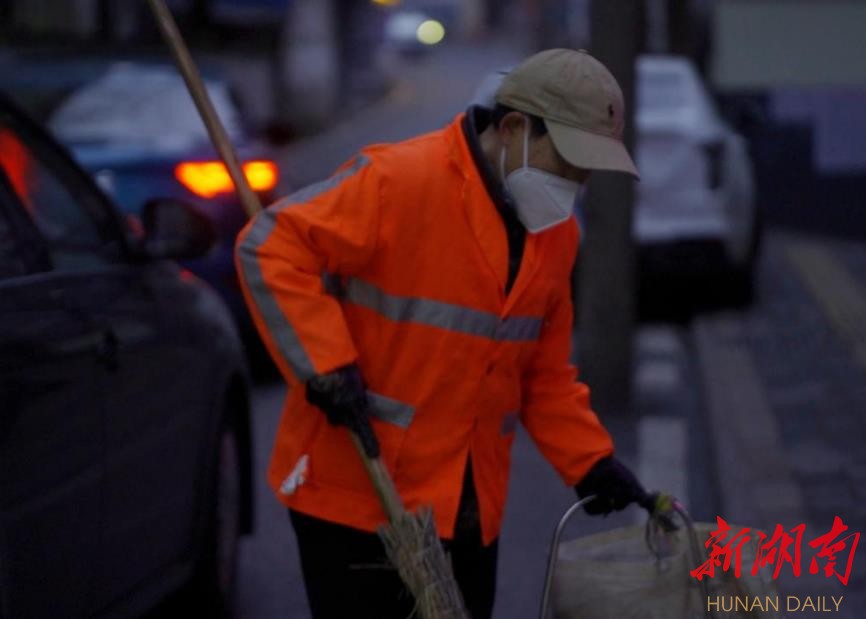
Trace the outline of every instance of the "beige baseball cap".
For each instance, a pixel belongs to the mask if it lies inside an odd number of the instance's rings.
[[[604,65],[584,50],[550,49],[538,53],[528,58],[505,75],[495,97],[497,103],[543,118],[557,152],[569,163],[580,168],[618,171],[627,173],[639,179],[638,172],[622,141],[624,126],[624,103],[621,89],[613,76]]]

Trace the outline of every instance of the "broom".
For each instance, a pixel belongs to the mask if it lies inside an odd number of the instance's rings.
[[[352,438],[382,504],[389,523],[379,527],[378,532],[386,551],[386,555],[415,599],[417,612],[422,619],[469,619],[453,573],[452,566],[441,545],[430,508],[424,507],[415,514],[408,513],[384,464],[379,458],[368,458],[357,436],[353,433]],[[163,0],[147,0],[215,147],[223,161],[233,182],[240,201],[248,216],[252,217],[263,209],[258,198],[250,188],[227,134],[217,115],[200,76],[172,15]]]

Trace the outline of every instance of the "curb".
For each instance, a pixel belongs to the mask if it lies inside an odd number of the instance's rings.
[[[778,422],[770,406],[763,386],[758,378],[754,360],[742,341],[742,323],[733,314],[718,314],[696,320],[693,331],[699,374],[704,388],[705,408],[715,449],[715,465],[720,486],[721,507],[726,519],[771,531],[777,523],[790,528],[806,521],[806,513],[802,492],[785,458]]]
[[[696,319],[693,329],[693,339],[704,398],[704,407],[708,422],[716,475],[719,485],[720,515],[733,525],[745,526],[771,534],[779,523],[787,530],[807,522],[803,494],[785,458],[779,426],[758,376],[755,361],[743,342],[741,321],[735,314],[719,314]],[[792,573],[783,571],[777,582],[778,591],[786,594],[803,592],[803,584]]]

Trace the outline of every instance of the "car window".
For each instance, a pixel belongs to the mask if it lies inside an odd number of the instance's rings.
[[[7,215],[6,208],[0,208],[0,280],[27,274],[28,272],[27,264],[16,240],[11,222]]]
[[[118,258],[119,247],[112,247],[107,244],[100,226],[99,215],[105,216],[105,209],[94,189],[80,178],[77,171],[55,147],[41,138],[12,115],[0,113],[0,167],[24,210],[43,238],[50,254],[53,267],[58,270],[78,270],[106,264]]]
[[[48,270],[52,267],[46,249],[32,224],[23,213],[20,204],[13,191],[10,181],[0,168],[0,280]]]
[[[686,89],[688,85],[679,72],[655,70],[653,71],[646,71],[639,75],[637,96],[641,106],[653,110],[668,110],[683,107],[688,103]]]
[[[166,147],[186,148],[208,142],[207,131],[182,79],[173,67],[152,66],[133,63],[116,63],[100,78],[75,91],[54,111],[49,121],[50,128],[60,139],[69,144],[86,144],[108,142],[120,143],[149,144]],[[242,125],[239,112],[232,100],[229,85],[220,81],[206,80],[206,88],[216,111],[231,138],[236,140],[242,137]]]

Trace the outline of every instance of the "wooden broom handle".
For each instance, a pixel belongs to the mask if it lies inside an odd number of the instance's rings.
[[[366,453],[360,440],[355,433],[350,431],[350,434],[378,495],[389,522],[394,523],[398,522],[405,511],[403,503],[397,491],[396,487],[381,458],[369,458]]]
[[[205,125],[211,140],[224,163],[233,182],[242,206],[250,219],[263,208],[257,196],[251,189],[243,172],[235,151],[209,97],[200,74],[196,67],[173,17],[163,0],[147,0],[165,40],[172,53],[174,59]]]

